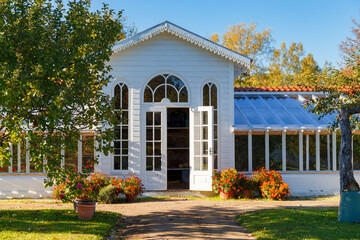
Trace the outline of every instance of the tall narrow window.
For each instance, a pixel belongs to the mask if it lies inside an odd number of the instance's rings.
[[[128,170],[129,168],[129,124],[128,126],[129,120],[129,112],[128,108],[129,92],[127,85],[123,83],[120,83],[115,86],[114,92],[115,102],[115,109],[116,113],[119,118],[118,123],[115,128],[115,139],[114,143],[115,151],[113,162],[113,170]]]
[[[144,93],[144,102],[160,102],[164,99],[168,99],[171,102],[188,102],[188,92],[186,87],[183,81],[176,76],[167,74],[162,74],[164,75],[159,75],[155,77],[150,80],[145,88]]]
[[[213,83],[209,82],[204,85],[203,90],[203,106],[213,106],[214,110],[214,142],[213,146],[214,146],[213,152],[214,160],[214,169],[218,169],[218,113],[218,109],[217,90],[217,86]]]

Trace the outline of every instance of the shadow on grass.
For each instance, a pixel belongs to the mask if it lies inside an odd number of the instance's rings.
[[[86,221],[79,220],[76,212],[69,210],[41,209],[43,210],[0,210],[0,224],[1,228],[0,235],[0,239],[5,239],[13,237],[20,238],[31,235],[34,239],[69,239],[68,236],[83,235],[88,237],[82,239],[102,239],[107,236],[110,230],[116,223],[119,217],[119,214],[110,212],[103,212],[97,211],[92,220]]]
[[[237,216],[238,223],[242,225],[252,232],[257,239],[360,239],[360,224],[343,223],[337,222],[338,208],[314,208],[308,207],[306,208],[285,208],[281,209],[259,210],[242,214]]]

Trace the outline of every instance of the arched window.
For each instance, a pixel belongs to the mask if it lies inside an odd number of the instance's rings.
[[[144,102],[160,102],[164,99],[167,99],[171,102],[188,102],[188,92],[184,82],[177,77],[173,75],[166,74],[162,74],[155,77],[151,79],[148,83],[145,88],[144,95]]]
[[[113,161],[113,170],[129,170],[129,137],[129,112],[128,107],[129,99],[128,94],[129,96],[129,91],[127,85],[123,83],[120,83],[115,86],[114,90],[115,106],[115,110],[119,119],[118,123],[115,127],[114,132],[115,130],[115,138],[114,145],[115,151]]]
[[[214,142],[213,147],[214,145],[214,152],[213,150],[214,156],[214,168],[217,169],[218,167],[218,106],[217,91],[218,93],[217,87],[214,83],[210,82],[209,82],[204,85],[203,90],[203,106],[213,106],[214,110]]]

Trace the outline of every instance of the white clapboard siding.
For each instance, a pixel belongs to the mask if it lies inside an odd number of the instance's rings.
[[[131,97],[130,112],[131,125],[130,140],[130,171],[141,175],[141,162],[142,156],[140,143],[141,145],[140,119],[143,88],[152,77],[165,72],[177,74],[187,84],[189,93],[189,105],[194,106],[202,106],[202,88],[205,82],[210,81],[217,83],[219,94],[218,102],[219,114],[219,164],[220,168],[234,167],[234,142],[232,128],[234,120],[233,113],[233,93],[234,63],[227,60],[206,50],[192,44],[167,33],[163,33],[157,36],[113,55],[109,63],[113,69],[111,73],[115,81],[122,80],[131,84]],[[109,156],[99,162],[108,170],[111,166],[106,164],[105,161],[111,162]],[[107,89],[103,89],[108,94],[112,92],[113,84],[109,84]]]

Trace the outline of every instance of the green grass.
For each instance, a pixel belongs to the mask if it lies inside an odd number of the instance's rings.
[[[45,209],[43,210],[0,210],[0,239],[53,239],[64,239],[68,240],[77,239],[104,239],[117,222],[120,215],[116,213],[96,211],[96,212],[92,220],[86,221],[78,220],[77,213],[72,210],[65,210]]]
[[[47,204],[64,204],[61,201],[52,199],[0,199],[0,203],[21,203],[28,204],[32,203]]]
[[[261,210],[250,212],[236,216],[238,223],[245,227],[258,239],[360,239],[360,224],[343,223],[337,222],[338,208],[302,208],[300,209],[281,209]]]

